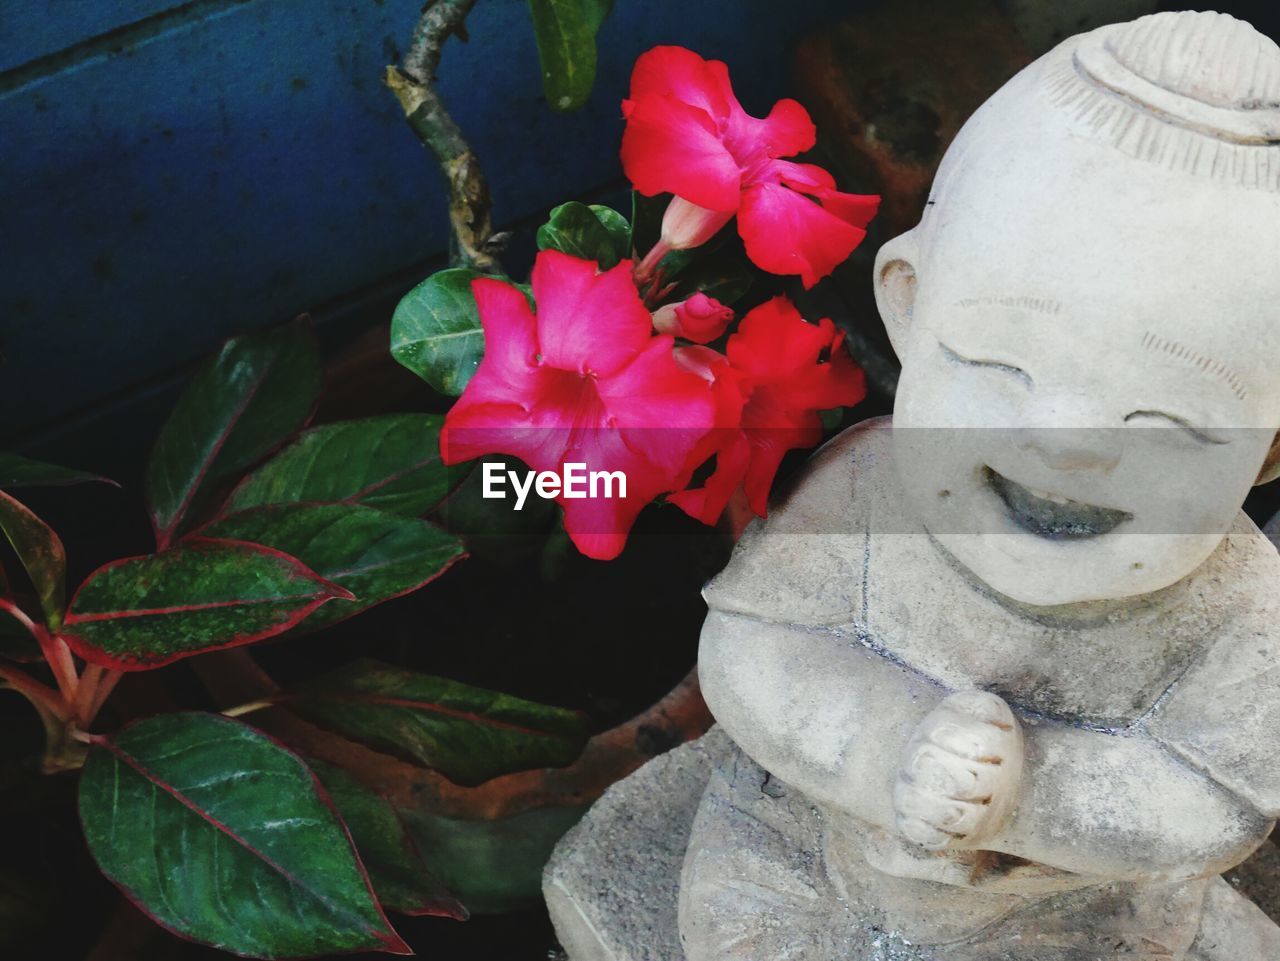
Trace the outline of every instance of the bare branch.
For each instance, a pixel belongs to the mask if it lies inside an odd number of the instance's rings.
[[[490,216],[491,202],[487,183],[474,152],[445,108],[435,88],[435,72],[439,64],[444,43],[454,34],[465,40],[465,19],[477,0],[432,0],[426,6],[414,31],[410,49],[400,67],[388,66],[383,80],[398,99],[410,127],[418,138],[436,157],[449,187],[449,213],[452,230],[451,262],[490,272],[499,271]]]

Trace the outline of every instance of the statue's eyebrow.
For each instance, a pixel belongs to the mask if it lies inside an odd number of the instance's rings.
[[[1226,384],[1239,400],[1245,400],[1248,393],[1239,374],[1220,362],[1197,351],[1186,345],[1146,331],[1142,337],[1141,343],[1144,348],[1165,353],[1200,369]]]
[[[984,296],[978,297],[963,298],[955,302],[955,306],[965,308],[992,306],[1015,308],[1048,315],[1054,315],[1061,312],[1062,306],[1059,302],[1050,298],[1039,298],[1027,296]]]

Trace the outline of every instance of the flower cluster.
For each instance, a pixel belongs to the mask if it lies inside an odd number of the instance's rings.
[[[664,275],[669,256],[692,256],[736,215],[746,257],[765,272],[799,275],[806,288],[831,272],[860,242],[880,198],[840,193],[822,168],[780,159],[810,149],[816,136],[808,113],[795,101],[781,100],[764,120],[748,116],[733,95],[725,65],[676,47],[659,47],[638,59],[624,110],[623,165],[639,194],[670,194],[660,237],[639,260],[623,259],[610,268],[554,248],[540,251],[531,276],[532,303],[522,290],[499,279],[477,278],[471,284],[487,348],[478,369],[447,417],[441,447],[447,464],[496,453],[518,457],[535,471],[562,473],[568,463],[626,475],[625,497],[575,497],[558,494],[567,532],[582,553],[605,560],[618,555],[641,508],[661,496],[704,523],[714,525],[739,491],[754,514],[765,516],[770,488],[785,453],[821,441],[820,411],[856,404],[865,393],[862,374],[843,348],[842,333],[828,318],[810,324],[786,297],[776,296],[748,311],[731,333],[735,311],[702,290],[684,291]]]
[[[657,47],[639,57],[633,72],[630,98],[622,105],[627,124],[622,143],[622,164],[635,189],[644,195],[674,194],[664,218],[661,243],[645,260],[654,262],[670,250],[699,246],[737,214],[739,231],[751,262],[765,271],[782,275],[799,274],[806,289],[833,271],[857,247],[878,207],[879,196],[839,193],[830,174],[820,167],[783,160],[814,147],[816,131],[807,111],[794,100],[780,100],[764,120],[747,115],[732,92],[726,66],[679,47]]]

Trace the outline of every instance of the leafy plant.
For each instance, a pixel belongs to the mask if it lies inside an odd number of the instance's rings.
[[[466,918],[469,910],[446,887],[411,833],[401,808],[340,766],[308,756],[239,718],[271,706],[470,786],[516,771],[572,763],[586,741],[583,717],[571,712],[367,660],[216,715],[189,711],[162,713],[102,731],[103,709],[123,675],[273,638],[298,638],[426,585],[467,555],[460,539],[422,517],[436,510],[456,483],[439,456],[440,416],[402,413],[308,427],[321,384],[319,355],[307,323],[301,322],[231,341],[195,375],[159,434],[146,471],[146,501],[157,541],[154,553],[111,561],[91,573],[67,599],[65,549],[56,532],[6,490],[0,490],[0,524],[25,575],[26,594],[0,568],[0,683],[28,698],[45,723],[47,773],[79,771],[79,811],[89,849],[104,874],[159,924],[186,938],[255,958],[292,958],[361,950],[410,953],[384,912]],[[0,488],[103,482],[96,475],[0,454]]]
[[[830,319],[809,324],[784,295],[745,300],[764,275],[796,276],[806,288],[833,270],[861,240],[877,198],[840,193],[824,169],[786,160],[813,145],[813,125],[800,105],[781,100],[766,118],[749,118],[733,98],[725,67],[673,46],[650,51],[633,78],[621,161],[635,188],[631,218],[609,207],[572,201],[556,206],[536,234],[539,253],[528,285],[504,274],[481,169],[432,87],[442,42],[456,32],[476,0],[432,0],[402,66],[386,74],[416,135],[435,153],[449,182],[453,266],[428,277],[402,299],[391,321],[391,355],[453,403],[446,415],[393,414],[312,427],[323,378],[319,352],[305,320],[227,342],[179,396],[147,462],[143,495],[156,545],[148,554],[114,558],[68,591],[66,549],[58,534],[10,491],[103,482],[101,476],[0,454],[0,525],[18,564],[0,572],[0,684],[26,697],[44,723],[44,772],[78,775],[78,809],[89,851],[104,875],[161,926],[185,938],[249,957],[296,958],[364,950],[409,953],[386,912],[460,919],[528,897],[550,845],[601,791],[663,746],[704,730],[710,721],[692,676],[649,714],[591,739],[579,714],[364,657],[331,671],[280,687],[239,649],[264,641],[295,641],[425,586],[477,548],[509,560],[533,540],[543,579],[566,567],[567,543],[594,558],[615,558],[642,507],[660,497],[706,524],[760,514],[784,453],[821,440],[825,411],[858,401],[862,382]],[[480,457],[552,470],[579,456],[607,470],[624,461],[632,488],[612,505],[558,494],[564,527],[548,500],[513,513],[446,465]],[[595,78],[595,39],[609,0],[529,0],[550,104],[560,110],[582,104]],[[202,703],[133,710],[116,689],[123,676],[160,670],[189,660],[222,714]],[[40,909],[44,895],[13,896],[22,885],[0,872],[0,913]]]

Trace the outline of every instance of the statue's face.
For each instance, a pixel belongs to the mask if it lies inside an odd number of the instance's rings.
[[[910,328],[899,342],[904,367],[895,405],[895,458],[910,501],[933,536],[961,563],[997,591],[1028,604],[1047,605],[1143,594],[1173,584],[1204,562],[1230,527],[1280,427],[1280,357],[1279,210],[1275,196],[1177,179],[1152,165],[1074,163],[1062,156],[1022,180],[1006,171],[952,192],[920,254]]]

